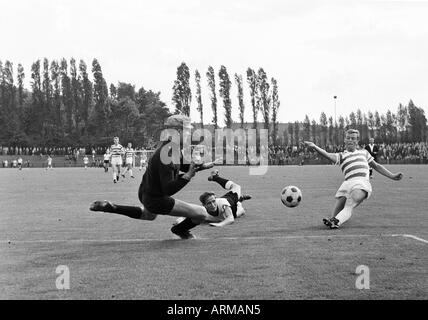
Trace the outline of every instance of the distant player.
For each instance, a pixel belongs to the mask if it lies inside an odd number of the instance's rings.
[[[146,170],[147,162],[147,151],[143,148],[140,154],[140,165],[139,170],[142,171],[144,167],[144,171]]]
[[[345,143],[346,151],[338,153],[329,153],[317,146],[313,142],[305,141],[304,143],[307,147],[314,150],[327,159],[340,166],[345,178],[345,180],[339,188],[335,196],[336,202],[332,218],[327,218],[323,219],[324,224],[332,229],[336,229],[349,219],[352,214],[352,210],[371,196],[372,189],[369,178],[369,166],[381,174],[393,180],[398,180],[402,179],[403,173],[392,173],[383,166],[377,163],[366,149],[358,149],[359,135],[359,130],[350,129],[346,131],[345,138]]]
[[[21,170],[22,170],[23,160],[20,156],[17,161],[18,165],[18,169]]]
[[[134,178],[132,170],[133,167],[135,162],[135,151],[132,147],[132,143],[130,142],[129,142],[126,149],[125,150],[125,164],[126,166],[124,172],[122,173],[122,177],[124,180],[126,172],[129,172],[131,178]]]
[[[113,182],[115,183],[119,180],[120,168],[122,164],[123,160],[122,157],[124,153],[124,149],[122,145],[120,144],[119,143],[119,137],[114,137],[114,143],[110,148],[110,153],[111,151],[110,158],[111,164],[113,172]]]
[[[91,167],[96,167],[96,152],[94,148],[93,147],[91,152],[92,154],[92,160]]]
[[[208,178],[208,180],[216,182],[229,192],[220,197],[216,197],[214,192],[204,192],[199,198],[202,204],[206,209],[209,214],[217,218],[218,222],[210,222],[209,225],[217,227],[222,227],[230,224],[234,222],[236,218],[238,218],[245,214],[245,211],[242,205],[242,201],[251,199],[251,196],[247,195],[241,195],[241,186],[230,180],[220,177],[218,170],[214,170]]]
[[[108,212],[127,216],[135,219],[150,220],[154,220],[158,214],[179,217],[186,217],[183,221],[173,226],[170,230],[182,239],[190,239],[195,237],[190,233],[190,229],[205,221],[209,221],[216,222],[217,220],[207,213],[206,209],[202,206],[185,202],[171,197],[184,188],[195,175],[197,171],[211,168],[216,164],[212,162],[202,164],[197,167],[193,161],[189,164],[185,164],[183,155],[181,151],[183,146],[185,128],[191,129],[190,118],[182,115],[173,115],[168,118],[165,123],[165,128],[170,129],[176,129],[175,133],[180,133],[180,145],[176,144],[172,140],[160,141],[158,146],[153,155],[150,159],[138,191],[138,197],[143,206],[127,206],[115,204],[108,201],[95,201],[90,206],[90,210]]]
[[[52,158],[49,154],[47,160],[47,165],[46,170],[51,169],[53,169],[52,164],[53,159]]]
[[[89,159],[87,155],[85,154],[84,158],[83,156],[83,161],[85,170],[86,170],[89,162]]]
[[[110,157],[111,157],[109,149],[107,148],[103,156],[103,165],[105,172],[108,172],[108,169],[110,161]]]
[[[13,159],[12,162],[12,168],[17,168],[18,164],[17,160],[15,159]]]

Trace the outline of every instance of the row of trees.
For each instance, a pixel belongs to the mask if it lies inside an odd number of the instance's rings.
[[[120,134],[122,140],[130,141],[140,144],[144,141],[148,142],[162,126],[164,118],[170,114],[169,110],[160,99],[160,93],[146,91],[143,87],[136,91],[133,85],[119,82],[117,86],[110,84],[110,93],[103,75],[101,66],[95,58],[92,62],[92,80],[90,80],[87,64],[81,59],[78,64],[73,57],[68,61],[64,58],[59,61],[55,60],[50,62],[46,59],[35,61],[31,67],[31,90],[24,89],[24,80],[26,76],[22,65],[18,63],[15,81],[13,64],[8,60],[3,64],[0,60],[0,128],[0,144],[26,146],[42,145],[47,146],[106,145],[112,141],[112,135]]]
[[[108,86],[98,61],[94,58],[90,72],[84,60],[65,59],[50,61],[46,59],[35,61],[31,67],[30,78],[31,89],[27,90],[24,86],[26,75],[21,64],[17,65],[16,72],[11,61],[0,62],[0,145],[19,146],[54,146],[109,145],[112,135],[119,135],[124,142],[130,141],[137,145],[146,145],[156,138],[165,118],[170,115],[169,109],[160,99],[160,94],[141,88],[136,90],[134,85],[122,82]],[[322,145],[343,143],[343,131],[350,127],[360,129],[362,142],[367,141],[368,137],[374,137],[386,142],[414,142],[427,140],[427,121],[423,109],[418,107],[411,101],[405,106],[400,103],[396,113],[389,111],[381,115],[376,111],[365,114],[358,110],[345,117],[340,116],[337,122],[322,111],[319,121],[306,116],[304,120],[287,124],[277,123],[277,113],[280,105],[277,81],[272,77],[269,82],[264,68],[259,68],[257,72],[249,67],[246,72],[246,82],[249,88],[249,101],[254,122],[248,124],[244,123],[244,113],[246,109],[243,93],[244,80],[242,75],[234,74],[239,112],[239,121],[235,122],[231,119],[232,99],[230,95],[232,83],[225,66],[221,66],[217,74],[210,65],[205,73],[210,99],[210,106],[213,111],[213,118],[207,127],[218,128],[218,105],[222,104],[225,117],[224,125],[231,128],[242,127],[265,128],[270,130],[271,143],[275,144],[292,145],[303,139],[311,139]],[[190,70],[183,62],[177,69],[177,77],[173,89],[173,100],[176,111],[189,115],[192,96],[190,88]],[[205,124],[202,101],[202,77],[198,70],[194,70],[197,108],[201,124]],[[219,87],[220,104],[217,98],[217,82]],[[259,112],[263,117],[262,122],[257,121]]]
[[[347,117],[340,116],[337,123],[331,116],[327,118],[326,113],[322,112],[318,123],[315,119],[312,120],[306,115],[303,122],[296,122],[288,124],[287,129],[283,131],[283,137],[276,136],[276,143],[288,145],[295,145],[301,140],[311,140],[322,145],[339,145],[343,144],[344,132],[349,128],[359,129],[361,135],[360,139],[363,143],[367,143],[370,136],[385,143],[404,142],[419,142],[428,140],[427,120],[423,108],[416,107],[411,99],[406,107],[400,102],[396,114],[389,110],[384,114],[381,114],[377,111],[374,112],[370,111],[366,114],[359,109],[355,112],[351,112]]]
[[[280,104],[278,92],[278,87],[276,79],[272,77],[269,81],[266,73],[263,68],[259,68],[257,72],[249,67],[246,72],[246,80],[249,87],[251,105],[251,109],[253,117],[253,127],[257,129],[258,117],[260,111],[263,116],[263,127],[266,129],[271,129],[271,136],[274,137],[278,134],[278,126],[277,115]],[[182,113],[189,116],[192,97],[190,85],[190,72],[188,66],[183,62],[177,69],[177,77],[174,83],[172,100],[174,104],[176,113]],[[218,72],[219,95],[222,101],[222,106],[224,110],[224,127],[231,128],[234,122],[232,119],[232,102],[230,94],[231,90],[232,82],[226,67],[222,65]],[[206,77],[213,116],[211,122],[214,128],[218,128],[218,105],[216,83],[216,74],[213,67],[209,66],[206,73]],[[239,119],[240,127],[244,128],[244,116],[245,108],[243,92],[244,81],[242,75],[235,73],[234,78],[237,89],[237,95],[239,111]],[[197,110],[200,116],[200,124],[204,124],[203,104],[202,103],[201,76],[199,71],[195,70],[194,74],[196,85],[196,92],[195,96],[197,104]]]
[[[344,130],[348,128],[356,128],[361,132],[361,141],[367,141],[369,137],[378,138],[388,143],[396,141],[405,142],[427,141],[427,121],[423,109],[416,106],[411,99],[406,107],[400,103],[396,113],[389,111],[381,116],[378,112],[369,111],[366,116],[360,109],[346,117],[340,116],[337,122],[331,116],[327,118],[326,114],[322,112],[319,121],[309,119],[307,115],[302,122],[297,121],[286,126],[280,126],[277,120],[277,116],[280,103],[276,78],[271,78],[269,83],[266,73],[262,67],[256,72],[249,67],[246,72],[246,81],[249,89],[251,109],[253,117],[252,127],[257,128],[259,112],[263,117],[263,128],[270,130],[270,140],[272,144],[283,144],[294,145],[301,139],[311,139],[323,145],[335,145],[343,143]],[[177,69],[177,75],[173,88],[172,100],[175,107],[175,112],[190,115],[190,110],[192,95],[190,84],[190,70],[184,61]],[[232,83],[226,68],[223,64],[217,73],[219,89],[219,93],[224,111],[224,125],[229,128],[235,127],[231,116],[232,104],[230,94]],[[216,74],[213,67],[209,66],[206,73],[206,78],[213,116],[211,123],[214,129],[218,127],[218,105],[216,83]],[[244,129],[244,117],[245,107],[243,93],[243,87],[244,83],[242,75],[235,73],[234,77],[237,90],[237,105],[239,109],[239,126]],[[201,95],[201,76],[198,70],[195,70],[194,75],[196,86],[195,96],[197,104],[197,111],[200,116],[200,122],[203,126],[204,120],[203,107]]]

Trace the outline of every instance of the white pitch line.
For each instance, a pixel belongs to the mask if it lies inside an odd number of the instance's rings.
[[[428,241],[425,240],[412,235],[400,234],[387,234],[371,235],[358,234],[354,235],[329,235],[285,236],[273,236],[251,237],[233,237],[211,238],[197,238],[192,240],[212,240],[219,241],[250,240],[282,240],[305,239],[311,239],[336,238],[341,238],[384,237],[395,237],[399,236],[404,237],[409,237],[423,242],[428,243]],[[141,239],[135,238],[137,239],[74,239],[64,240],[60,239],[42,240],[16,240],[10,239],[11,243],[21,244],[30,243],[99,243],[121,243],[144,242],[160,241],[173,240],[181,240],[177,238],[171,239]]]
[[[392,235],[395,236],[400,236],[408,238],[411,238],[418,241],[428,244],[428,240],[426,240],[416,236],[408,234],[401,234],[397,235]]]

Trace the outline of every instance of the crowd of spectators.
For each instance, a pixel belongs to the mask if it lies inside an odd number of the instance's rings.
[[[308,151],[302,145],[298,146],[261,146],[259,150],[241,148],[236,146],[230,150],[225,150],[224,156],[226,157],[227,151],[232,152],[235,164],[243,164],[239,159],[247,158],[247,164],[256,164],[248,160],[251,156],[268,154],[268,160],[270,165],[286,165],[291,164],[296,165],[323,163],[328,163],[316,153]],[[83,155],[92,155],[94,161],[106,152],[106,147],[101,146],[76,148],[70,147],[10,147],[0,146],[0,155],[27,156],[38,156],[43,157],[49,155],[54,157],[63,156],[66,163],[78,162]],[[424,142],[416,143],[394,143],[388,144],[382,143],[378,144],[379,150],[378,161],[382,163],[428,163],[428,143]],[[328,145],[323,147],[327,152],[340,152],[344,150],[344,145]],[[215,153],[214,147],[211,153]],[[230,163],[225,160],[224,164]],[[365,146],[361,145],[362,149]]]
[[[102,155],[105,151],[107,147],[94,146],[96,147],[30,147],[8,146],[0,146],[0,155],[24,155],[28,156],[37,155],[45,155],[60,156],[80,154],[91,154],[93,149],[97,155]]]
[[[424,142],[418,142],[416,143],[398,143],[386,144],[384,143],[378,144],[379,150],[378,161],[384,163],[391,163],[395,162],[406,163],[419,163],[428,164],[428,143]],[[315,152],[311,152],[300,146],[271,146],[269,149],[269,164],[276,165],[314,163],[325,161]],[[343,151],[345,146],[329,145],[323,148],[328,152],[334,153]],[[364,144],[360,146],[364,149]]]

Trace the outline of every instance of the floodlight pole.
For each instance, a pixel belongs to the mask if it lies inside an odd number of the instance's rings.
[[[336,116],[336,104],[337,96],[334,96],[334,109],[335,121],[335,125],[337,123]]]

